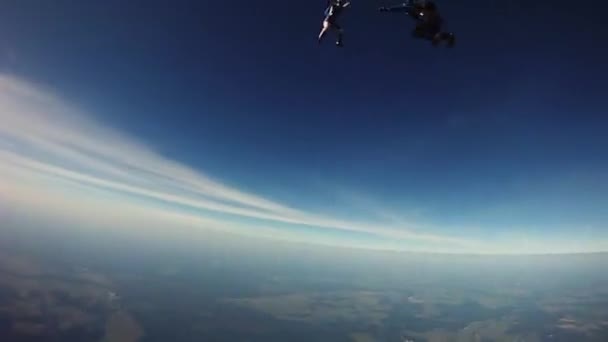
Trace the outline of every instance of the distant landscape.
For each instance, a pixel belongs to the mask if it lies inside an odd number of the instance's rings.
[[[608,335],[608,282],[601,269],[602,262],[608,260],[607,255],[514,257],[452,257],[436,255],[403,254],[395,260],[394,255],[359,251],[350,268],[322,265],[322,254],[312,254],[303,249],[289,254],[289,263],[270,262],[271,258],[227,261],[216,252],[207,251],[197,256],[165,251],[160,257],[144,258],[144,252],[135,252],[122,263],[117,263],[116,256],[101,257],[100,251],[71,248],[50,241],[45,248],[29,249],[28,242],[3,244],[0,254],[0,341],[120,341],[366,341],[607,341]],[[393,262],[383,269],[371,266],[389,259]],[[62,253],[51,253],[55,247]]]

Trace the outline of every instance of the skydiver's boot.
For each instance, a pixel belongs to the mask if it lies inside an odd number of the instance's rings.
[[[338,37],[336,41],[336,46],[339,47],[343,47],[343,36],[341,32],[340,34],[339,32]]]
[[[452,48],[455,46],[455,35],[452,33],[448,33],[447,36],[447,47]]]
[[[432,45],[436,47],[436,45],[437,47],[442,40],[442,38],[443,38],[441,33],[439,33],[435,35],[431,38]]]
[[[433,35],[432,42],[433,46],[438,46],[442,41],[446,41],[447,47],[451,48],[454,47],[455,43],[455,37],[453,33],[441,32],[443,33],[439,33],[434,36]]]

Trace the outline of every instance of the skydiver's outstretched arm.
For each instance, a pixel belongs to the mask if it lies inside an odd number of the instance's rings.
[[[382,12],[391,12],[408,13],[412,8],[412,6],[411,5],[407,3],[404,3],[401,5],[389,7],[381,7],[378,9]]]

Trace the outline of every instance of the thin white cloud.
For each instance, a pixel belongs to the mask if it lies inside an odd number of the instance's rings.
[[[120,196],[120,205],[127,207],[139,206],[141,210],[131,212],[154,217],[172,218],[182,222],[186,221],[205,227],[211,226],[238,232],[272,232],[267,235],[279,236],[287,234],[290,226],[307,227],[369,234],[401,243],[406,250],[420,244],[440,250],[478,251],[488,247],[483,242],[413,230],[404,222],[395,222],[396,227],[348,220],[311,213],[226,185],[199,171],[165,157],[128,137],[97,122],[84,112],[73,107],[47,91],[16,78],[0,75],[0,198],[19,197],[40,204],[41,199],[50,202],[57,198],[58,184],[62,182],[78,184],[78,195],[84,204],[90,202],[95,192],[101,190]],[[50,205],[56,210],[72,211],[69,206],[75,206],[83,210],[83,204],[67,200],[61,205]],[[27,182],[49,183],[55,186],[35,188],[25,186]],[[162,203],[147,211],[145,202],[140,200],[151,200]],[[286,230],[264,227],[264,222],[285,225]],[[246,226],[234,222],[246,219],[256,219]],[[117,212],[115,202],[104,204]],[[221,216],[221,219],[208,217],[210,213]]]

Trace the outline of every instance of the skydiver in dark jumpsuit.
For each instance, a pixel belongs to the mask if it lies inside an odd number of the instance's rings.
[[[432,41],[434,47],[443,41],[447,42],[447,47],[453,47],[455,43],[455,36],[453,33],[443,32],[442,30],[443,22],[436,5],[433,1],[415,0],[412,2],[406,2],[401,5],[392,7],[381,7],[379,11],[386,12],[396,12],[405,13],[414,18],[418,22],[412,33],[414,37]]]
[[[339,47],[343,46],[342,37],[343,39],[343,30],[337,21],[344,9],[350,5],[350,2],[342,0],[328,0],[328,6],[325,11],[325,17],[323,22],[323,26],[318,38],[320,44],[328,30],[332,29],[337,31],[337,36],[336,45]]]

